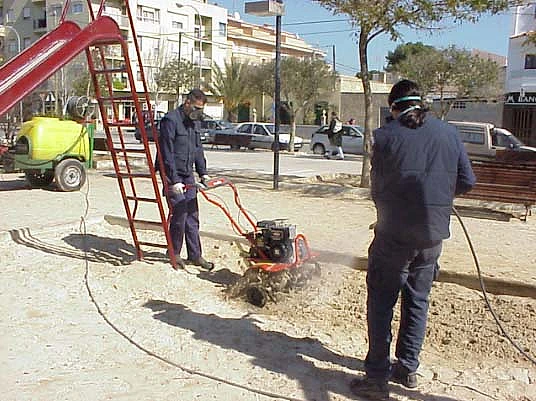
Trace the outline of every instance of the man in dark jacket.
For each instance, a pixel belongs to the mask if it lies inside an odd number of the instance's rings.
[[[202,183],[208,180],[206,162],[200,136],[200,121],[203,115],[203,109],[207,99],[204,93],[198,89],[193,89],[188,95],[183,104],[176,109],[167,113],[161,121],[158,141],[168,183],[168,196],[172,207],[170,223],[170,233],[178,267],[184,268],[185,262],[181,259],[180,254],[184,238],[186,243],[188,263],[196,265],[208,270],[213,270],[214,264],[203,259],[199,231],[199,213],[197,199],[197,190],[195,186],[194,167]]]
[[[329,158],[333,158],[343,160],[344,158],[342,147],[343,124],[337,115],[337,112],[333,111],[331,114],[331,118],[329,126],[327,132],[330,145],[330,150],[329,148],[324,157]]]
[[[426,113],[416,83],[404,80],[394,85],[389,96],[389,102],[393,119],[375,131],[374,136],[371,177],[371,192],[377,211],[377,220],[374,239],[369,249],[367,280],[367,313],[369,348],[365,363],[366,375],[364,379],[355,379],[351,384],[351,391],[357,395],[376,400],[389,400],[387,382],[390,379],[411,388],[417,385],[416,371],[419,365],[418,357],[425,337],[429,295],[433,281],[439,271],[438,259],[441,253],[442,241],[450,236],[449,225],[454,196],[470,190],[476,181],[470,163],[456,128]],[[391,326],[394,307],[401,293],[401,315],[395,353],[398,360],[392,365],[390,360]]]

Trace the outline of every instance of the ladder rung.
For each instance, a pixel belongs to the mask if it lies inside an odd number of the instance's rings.
[[[101,97],[96,100],[98,100],[104,102],[109,102],[126,101],[130,101],[134,100],[132,96],[117,96],[113,97]]]
[[[126,72],[126,67],[122,67],[118,68],[108,68],[96,70],[94,70],[94,73],[98,74],[113,73],[121,73]]]
[[[135,148],[117,148],[115,147],[111,149],[115,152],[125,152],[130,153],[145,154],[146,152],[146,150],[145,149]]]
[[[138,125],[137,123],[119,122],[111,122],[107,121],[107,125],[114,127],[137,127]]]
[[[155,247],[164,248],[168,248],[168,245],[166,244],[156,243],[146,242],[138,241],[139,244],[142,245]]]
[[[129,200],[133,200],[137,201],[148,202],[157,203],[157,199],[155,198],[140,197],[134,196],[127,196],[126,198]]]

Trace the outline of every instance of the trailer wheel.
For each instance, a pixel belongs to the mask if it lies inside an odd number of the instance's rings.
[[[60,190],[66,192],[78,190],[83,186],[86,180],[86,172],[82,163],[75,159],[64,159],[55,167],[55,178],[56,184]]]
[[[53,172],[49,171],[45,171],[44,173],[25,172],[25,177],[29,184],[33,187],[42,188],[48,186],[54,180],[54,176]]]
[[[325,147],[321,144],[315,144],[313,148],[313,152],[314,154],[318,154],[323,155],[325,152]]]

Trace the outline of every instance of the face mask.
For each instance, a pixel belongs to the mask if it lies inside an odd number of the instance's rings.
[[[188,113],[188,118],[193,121],[200,120],[198,121],[203,120],[204,115],[203,108],[193,108],[193,110]]]

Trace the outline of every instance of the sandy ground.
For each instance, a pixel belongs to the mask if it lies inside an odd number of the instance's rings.
[[[243,204],[259,219],[285,217],[294,222],[320,254],[322,274],[307,286],[282,295],[261,310],[240,299],[227,299],[224,290],[246,270],[241,243],[228,236],[234,233],[222,212],[201,200],[204,255],[218,264],[211,275],[191,266],[185,271],[172,271],[160,250],[148,250],[143,261],[137,261],[129,230],[101,221],[104,214],[124,215],[113,177],[97,173],[90,178],[88,214],[83,193],[67,195],[48,191],[26,191],[17,178],[0,186],[0,204],[5,212],[0,220],[0,258],[3,276],[0,285],[0,365],[1,400],[301,400],[330,401],[355,399],[348,391],[348,382],[361,373],[366,350],[365,273],[358,268],[372,236],[368,227],[374,220],[374,207],[361,191],[322,184],[286,183],[279,192],[269,191],[270,182],[260,177],[236,178]],[[536,400],[536,368],[523,358],[500,333],[478,291],[452,283],[454,277],[475,281],[474,266],[459,224],[452,222],[453,238],[446,242],[441,262],[444,279],[433,286],[428,333],[422,356],[420,386],[414,391],[392,384],[392,398],[397,400],[442,401],[465,400]],[[463,218],[473,240],[485,277],[529,289],[536,288],[536,219],[532,215],[527,222]],[[491,304],[511,337],[532,357],[536,356],[536,296],[489,295]],[[150,240],[159,238],[159,233],[148,231],[142,235]],[[88,224],[85,228],[76,221],[85,213]],[[222,197],[231,208],[233,200],[222,190]]]

